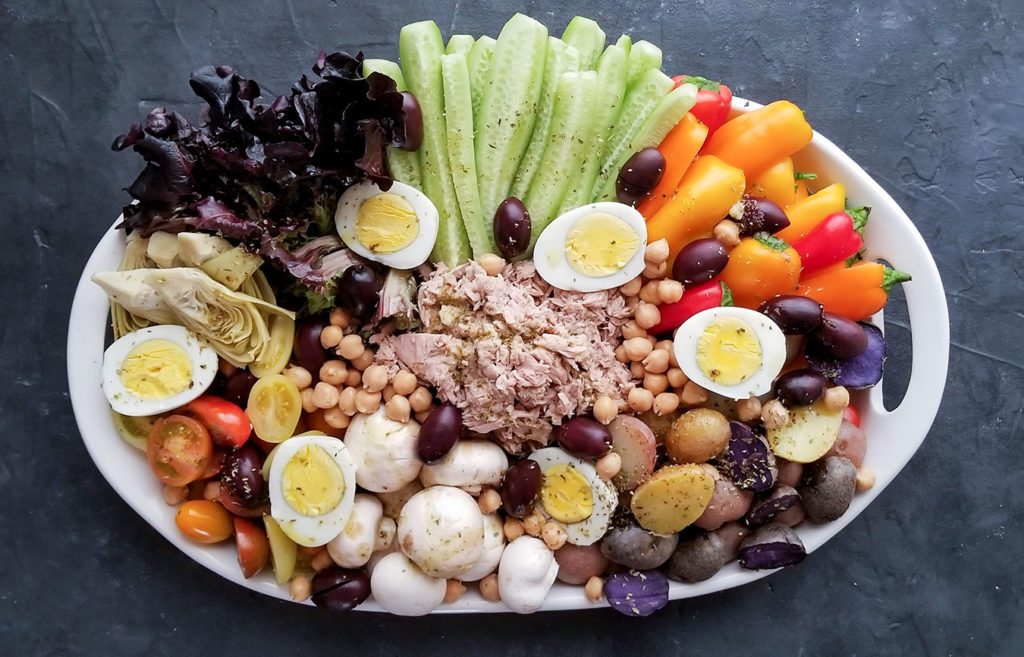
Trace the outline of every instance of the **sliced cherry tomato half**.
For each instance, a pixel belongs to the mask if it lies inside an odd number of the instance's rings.
[[[302,412],[302,404],[300,392],[294,382],[281,374],[274,374],[259,379],[251,390],[245,411],[257,436],[266,442],[279,443],[294,435]]]
[[[860,427],[861,423],[860,415],[856,408],[851,405],[847,405],[843,412],[843,419],[853,424],[858,427]]]
[[[231,536],[234,526],[231,516],[224,507],[216,502],[204,499],[186,501],[179,507],[175,517],[175,522],[180,531],[191,540],[201,543],[216,543],[224,540]]]
[[[170,486],[183,486],[202,478],[215,464],[213,444],[208,431],[200,422],[190,417],[179,415],[172,415],[158,420],[150,431],[147,442],[147,459],[155,475],[164,483]]]
[[[238,406],[224,399],[210,395],[204,395],[194,400],[183,407],[178,412],[196,418],[206,426],[214,443],[226,447],[239,447],[247,442],[252,432],[252,426],[244,410]]]
[[[269,563],[270,553],[269,541],[266,534],[262,528],[250,520],[237,517],[233,519],[235,539],[239,563],[244,577],[249,578],[261,571]]]

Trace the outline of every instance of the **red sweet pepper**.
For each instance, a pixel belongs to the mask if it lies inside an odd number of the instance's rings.
[[[859,253],[864,241],[852,217],[846,212],[836,212],[827,216],[804,237],[790,244],[800,255],[803,274],[819,270],[827,266],[847,259]]]
[[[698,76],[679,75],[673,77],[676,87],[688,82],[697,86],[698,90],[695,105],[689,111],[708,127],[707,140],[727,120],[731,109],[732,93],[728,87],[717,82]]]
[[[679,301],[664,304],[659,307],[661,315],[661,321],[649,330],[650,335],[658,335],[673,331],[691,317],[701,311],[711,308],[733,305],[731,292],[726,284],[715,278],[702,284],[688,286]]]

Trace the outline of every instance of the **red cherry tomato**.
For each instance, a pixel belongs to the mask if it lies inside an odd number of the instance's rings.
[[[856,408],[851,405],[847,405],[843,412],[843,419],[855,425],[855,426],[860,427],[861,423],[860,415]]]
[[[228,447],[240,447],[248,440],[252,432],[252,426],[244,410],[238,406],[221,398],[209,395],[200,397],[183,407],[179,412],[195,417],[207,427],[214,442],[218,445]]]
[[[248,578],[260,572],[269,563],[270,551],[269,543],[266,533],[252,521],[237,517],[233,519],[236,546],[239,562],[244,577]]]
[[[231,536],[233,529],[232,516],[219,504],[210,500],[201,499],[187,501],[180,506],[175,516],[175,522],[180,531],[189,538],[200,543],[216,543],[224,540]]]
[[[164,483],[170,486],[183,486],[201,478],[214,466],[214,455],[213,444],[208,431],[201,423],[192,418],[179,415],[173,415],[157,420],[150,431],[147,442],[147,459],[155,475]]]

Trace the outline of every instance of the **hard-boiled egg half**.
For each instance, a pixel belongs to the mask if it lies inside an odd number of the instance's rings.
[[[540,505],[542,513],[565,526],[569,543],[583,546],[593,544],[606,533],[611,516],[618,504],[618,495],[614,488],[599,477],[593,465],[568,453],[557,447],[538,449],[528,456],[539,464],[542,474]]]
[[[387,191],[382,190],[373,181],[366,180],[352,186],[341,195],[335,216],[337,232],[348,247],[357,254],[395,269],[411,269],[425,262],[433,249],[438,233],[439,215],[435,206],[423,193],[408,185],[395,181]]]
[[[598,202],[575,208],[556,218],[544,229],[537,240],[533,257],[538,273],[546,282],[559,289],[582,292],[590,292],[609,289],[625,284],[640,274],[645,269],[644,254],[647,238],[646,224],[641,214],[633,207],[614,202]]]
[[[211,385],[218,370],[218,358],[216,352],[196,335],[182,326],[156,325],[128,333],[110,345],[104,352],[102,388],[113,410],[126,416],[137,417],[156,415],[183,405],[197,398]]]
[[[701,311],[687,320],[676,331],[673,348],[680,367],[689,379],[706,389],[732,399],[743,399],[758,396],[769,392],[786,359],[786,339],[780,328],[764,314],[750,309],[738,307],[719,307]]]
[[[304,434],[285,440],[274,449],[274,457],[269,469],[268,483],[270,488],[271,515],[286,535],[299,545],[310,547],[324,545],[341,533],[352,512],[356,488],[354,464],[343,442],[331,436]]]

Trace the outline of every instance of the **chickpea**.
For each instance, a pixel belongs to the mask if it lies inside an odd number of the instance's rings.
[[[416,388],[418,384],[416,376],[407,370],[400,370],[395,376],[392,382],[396,394],[406,396],[412,393]]]
[[[680,395],[680,400],[682,404],[689,406],[705,403],[708,399],[708,391],[703,388],[692,380],[686,382]]]
[[[344,429],[349,426],[351,419],[340,407],[333,407],[335,408],[324,409],[323,418],[326,424],[335,429]]]
[[[393,385],[389,383],[382,391],[382,398],[385,403],[391,400],[391,398],[395,396]]]
[[[868,490],[874,486],[876,479],[876,475],[873,469],[866,467],[857,468],[855,482],[857,490],[862,491]]]
[[[344,336],[342,327],[330,324],[321,331],[320,338],[321,345],[326,349],[336,347],[339,345]]]
[[[655,374],[664,374],[669,368],[669,351],[662,349],[652,349],[642,362],[647,372]]]
[[[738,224],[734,221],[730,219],[723,219],[717,223],[713,231],[713,236],[721,242],[725,247],[736,247],[740,242],[740,232]]]
[[[663,238],[651,243],[646,246],[644,258],[646,263],[657,263],[666,262],[670,254],[670,248],[667,239]]]
[[[448,579],[446,583],[446,591],[443,600],[444,603],[452,603],[458,600],[467,590],[466,586],[460,581],[456,579]]]
[[[765,427],[767,430],[778,429],[788,425],[791,419],[789,412],[780,401],[773,399],[763,405],[761,411],[761,417]]]
[[[658,294],[659,298],[662,303],[674,303],[681,299],[683,292],[683,285],[678,281],[666,278],[658,282]]]
[[[311,594],[311,579],[303,575],[298,575],[293,578],[289,584],[289,590],[291,598],[295,601],[300,602],[307,600]]]
[[[669,339],[664,339],[660,340],[657,340],[654,345],[654,349],[661,349],[667,352],[672,352],[674,348],[674,342]]]
[[[290,365],[283,370],[283,375],[293,382],[300,391],[312,385],[312,374],[306,369],[300,366],[294,365]]]
[[[413,416],[418,423],[423,424],[427,419],[430,415],[431,409],[426,410],[413,413]]]
[[[687,383],[688,379],[679,367],[671,367],[667,370],[666,375],[669,385],[673,388],[681,388]],[[671,350],[670,353],[670,362],[671,360]]]
[[[424,412],[430,409],[433,403],[433,396],[426,387],[419,386],[409,395],[408,400],[410,404],[411,410],[417,413]]]
[[[531,536],[536,537],[540,536],[546,519],[538,512],[534,512],[522,519],[525,533]]]
[[[630,369],[631,375],[634,379],[642,379],[646,372],[641,362],[632,362],[630,365]]]
[[[823,404],[829,411],[838,412],[843,410],[850,404],[850,395],[848,390],[842,386],[835,386],[827,389],[823,397]]]
[[[354,368],[348,370],[345,382],[345,386],[357,388],[362,384],[362,372]]]
[[[411,408],[407,398],[396,394],[391,397],[385,404],[385,413],[388,418],[397,422],[406,422],[410,419],[411,413]]]
[[[679,395],[672,392],[663,392],[655,396],[653,406],[653,410],[656,415],[663,416],[673,413],[679,407]]]
[[[654,395],[659,395],[665,392],[668,388],[668,383],[667,378],[664,374],[645,373],[644,377],[644,388],[651,392]]]
[[[646,329],[642,329],[636,324],[635,320],[628,320],[622,327],[622,334],[624,339],[626,340],[638,337],[647,337],[647,333]]]
[[[642,361],[651,353],[652,347],[649,341],[643,337],[635,337],[627,340],[623,343],[627,357],[632,361]]]
[[[481,513],[487,515],[495,512],[501,507],[502,501],[499,492],[492,488],[488,488],[481,493],[478,499],[478,503]]]
[[[625,296],[630,297],[636,296],[640,292],[643,282],[640,277],[636,277],[624,285],[620,286],[620,293]]]
[[[481,579],[478,585],[481,597],[490,602],[499,602],[501,598],[498,586],[498,579],[496,574],[492,573]]]
[[[364,371],[373,364],[374,352],[368,349],[366,349],[361,355],[354,359],[351,359],[350,362],[354,368],[360,371]]]
[[[503,529],[506,540],[510,542],[524,535],[525,533],[523,522],[516,518],[510,517],[505,520],[503,525]]]
[[[618,404],[608,396],[601,396],[594,402],[593,413],[595,419],[602,424],[607,425],[618,415]]]
[[[622,460],[620,455],[616,452],[610,451],[595,462],[595,469],[599,477],[605,481],[609,481],[618,474],[622,466]]]
[[[303,410],[308,413],[311,413],[315,411],[319,408],[314,401],[314,389],[309,387],[300,390],[300,396]]]
[[[498,276],[505,268],[506,262],[501,256],[491,253],[485,253],[478,260],[478,264],[484,269],[488,276]]]
[[[660,302],[659,294],[658,293],[659,281],[655,280],[651,280],[644,284],[638,296],[640,300],[647,303],[656,304]]]
[[[334,563],[329,553],[325,548],[315,554],[311,560],[310,565],[314,570],[318,572],[329,567]]]
[[[318,409],[327,409],[337,406],[339,401],[339,391],[335,386],[320,380],[313,389],[312,400]]]
[[[656,279],[663,278],[666,274],[668,270],[668,263],[665,261],[656,264],[654,263],[647,263],[642,274],[645,277],[651,279]]]
[[[382,391],[388,384],[389,379],[387,369],[380,365],[369,365],[363,372],[362,380],[364,388],[369,392],[373,393]]]
[[[762,406],[760,401],[756,396],[751,398],[739,400],[735,403],[735,413],[738,420],[742,422],[751,422],[761,417]]]
[[[319,377],[320,381],[335,386],[343,384],[347,377],[348,371],[344,362],[336,359],[326,361],[319,371]]]
[[[645,329],[649,329],[657,325],[661,320],[661,314],[659,310],[655,305],[641,301],[638,305],[635,314],[635,320],[638,326]]]
[[[619,344],[615,349],[615,357],[617,361],[623,363],[627,363],[631,361],[626,353],[625,348],[623,344]]]
[[[585,585],[584,590],[587,599],[593,603],[599,602],[603,596],[604,579],[602,577],[594,575],[589,578]]]
[[[557,522],[549,521],[544,524],[541,533],[541,537],[548,548],[554,551],[559,549],[564,546],[567,540],[567,533],[564,527]]]
[[[166,504],[173,506],[180,504],[186,500],[189,494],[189,490],[187,486],[175,486],[163,485],[163,498]]]
[[[345,335],[340,342],[337,350],[339,355],[350,361],[361,356],[366,351],[361,337],[356,334]]]
[[[357,411],[355,404],[355,400],[357,392],[357,388],[351,387],[345,387],[340,392],[339,397],[338,408],[345,414],[349,416],[354,415]]]
[[[330,324],[337,326],[343,329],[348,328],[351,322],[351,319],[348,313],[345,309],[336,307],[331,311],[329,319]]]
[[[382,397],[380,392],[372,393],[365,390],[359,390],[355,396],[355,408],[361,413],[370,414],[376,411],[380,405]]]
[[[651,391],[643,388],[635,388],[628,393],[627,403],[629,408],[636,412],[645,412],[652,408],[654,400],[654,396]]]

